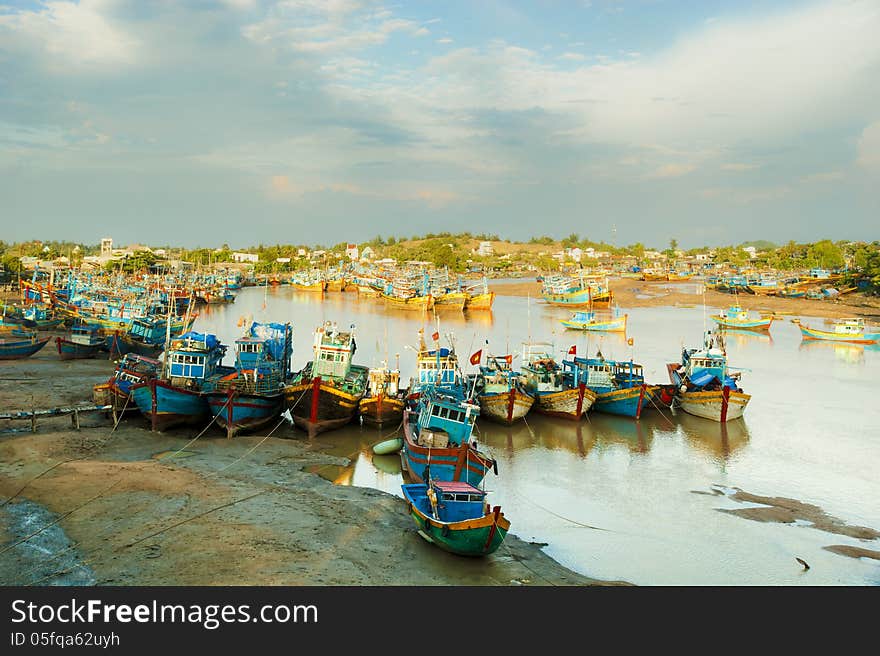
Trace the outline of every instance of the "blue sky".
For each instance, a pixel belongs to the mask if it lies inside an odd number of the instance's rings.
[[[372,2],[368,0],[237,0],[186,2],[99,0],[0,2],[0,240],[69,239],[91,243],[110,235],[119,243],[243,246],[260,243],[328,243],[447,230],[497,233],[515,239],[576,232],[590,239],[664,246],[674,237],[686,248],[752,240],[878,239],[880,188],[880,3],[870,0],[823,2],[677,2],[660,0]]]

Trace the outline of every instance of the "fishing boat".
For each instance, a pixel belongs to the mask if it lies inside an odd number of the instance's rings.
[[[494,302],[495,294],[494,290],[476,294],[469,293],[465,303],[464,309],[467,311],[470,310],[491,310]]]
[[[834,322],[834,331],[825,331],[811,328],[801,323],[799,319],[791,319],[798,326],[804,340],[822,340],[853,343],[858,344],[869,344],[880,343],[880,331],[867,331],[864,320],[860,318],[844,318]]]
[[[235,363],[233,372],[208,379],[203,386],[203,392],[216,423],[225,431],[229,439],[239,433],[257,430],[277,419],[284,403],[284,389],[290,369],[293,345],[291,324],[252,322],[241,337],[235,341]]]
[[[768,331],[773,321],[773,317],[761,317],[757,318],[751,317],[748,311],[743,309],[740,305],[731,305],[727,309],[723,310],[717,315],[712,315],[711,319],[721,327],[732,328]]]
[[[571,360],[563,360],[563,368],[579,383],[583,383],[597,395],[592,407],[596,411],[639,419],[643,410],[647,407],[653,397],[655,386],[646,384],[642,366],[631,361],[618,361],[606,359],[598,350],[594,358],[581,358],[576,356]]]
[[[567,375],[554,357],[552,344],[544,342],[529,342],[523,344],[522,371],[526,390],[536,398],[533,408],[537,413],[578,421],[584,417],[597,398],[597,394],[582,382],[575,383],[571,374]]]
[[[465,556],[484,556],[492,553],[499,548],[510,528],[510,522],[506,519],[499,505],[492,508],[486,503],[486,492],[465,482],[431,481],[423,484],[405,484],[401,486],[408,512],[414,521],[420,536],[447,552]]]
[[[496,461],[479,450],[471,437],[475,422],[480,412],[479,406],[470,400],[464,387],[440,387],[425,385],[404,409],[404,442],[401,454],[402,466],[412,481],[423,482],[428,480],[441,481],[465,481],[476,487],[490,470],[497,472]]]
[[[491,420],[508,425],[524,417],[532,407],[535,401],[535,396],[526,387],[520,373],[512,369],[512,355],[488,357],[486,365],[480,367],[480,372],[477,378],[475,388],[482,415]]]
[[[379,296],[384,299],[387,305],[392,308],[422,311],[431,310],[434,306],[434,297],[430,294],[418,296],[402,297],[391,295],[380,291]]]
[[[601,332],[625,332],[628,314],[624,314],[610,319],[599,318],[594,311],[579,311],[574,313],[570,319],[559,322],[567,328],[586,331]]]
[[[99,334],[99,329],[93,325],[78,323],[73,326],[68,334],[64,336],[59,336],[55,338],[59,355],[62,360],[95,358],[99,352],[106,350],[106,342],[104,337]]]
[[[406,394],[406,390],[401,390],[399,385],[400,374],[399,369],[390,370],[385,363],[380,367],[369,369],[369,376],[368,391],[359,403],[360,416],[364,423],[377,426],[388,425],[398,425],[402,420]]]
[[[285,387],[285,404],[292,414],[295,424],[308,432],[310,438],[321,432],[340,427],[350,422],[354,417],[367,388],[369,368],[351,363],[356,347],[353,325],[349,331],[340,331],[335,323],[328,321],[315,330],[313,347],[314,359],[306,364],[304,368],[294,376],[290,384]]]
[[[227,348],[212,334],[205,334],[189,331],[170,342],[169,348],[165,350],[164,357],[163,375],[132,386],[131,396],[143,415],[150,419],[152,431],[161,431],[184,424],[197,425],[205,423],[210,416],[210,409],[201,389],[205,381],[216,375],[225,375],[235,371],[230,367],[224,367],[220,364]]]
[[[449,291],[433,295],[434,299],[433,306],[435,310],[449,310],[464,311],[468,296],[467,292]]]
[[[96,404],[112,406],[114,412],[121,413],[138,411],[137,403],[132,402],[131,395],[132,386],[145,383],[161,374],[162,363],[158,360],[134,353],[124,355],[117,365],[113,373],[107,382],[95,385],[93,395]]]
[[[671,382],[678,387],[676,405],[689,414],[724,423],[741,417],[751,397],[743,392],[739,386],[740,372],[730,373],[722,335],[711,331],[707,331],[702,349],[682,349],[681,363],[672,363],[667,365]]]
[[[49,342],[52,336],[47,336],[42,338],[38,337],[36,331],[26,335],[19,333],[9,337],[0,337],[0,360],[22,359],[33,355]]]

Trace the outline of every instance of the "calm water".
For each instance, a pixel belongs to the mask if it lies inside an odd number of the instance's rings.
[[[875,347],[802,343],[798,329],[785,319],[774,322],[770,336],[728,333],[727,346],[730,364],[743,370],[742,387],[753,396],[743,419],[725,426],[685,414],[647,412],[639,422],[593,413],[581,424],[532,415],[512,428],[479,421],[478,440],[499,460],[499,475],[486,477],[491,501],[501,504],[517,536],[546,544],[545,552],[579,573],[603,579],[620,579],[639,584],[741,584],[880,585],[880,561],[837,555],[822,548],[829,545],[852,545],[880,551],[880,541],[865,542],[798,524],[762,523],[717,511],[751,506],[710,492],[737,488],[759,495],[785,497],[816,505],[847,523],[880,530],[880,380],[880,351]],[[466,372],[468,355],[480,348],[495,354],[519,353],[524,339],[553,341],[560,355],[575,343],[580,355],[601,349],[605,356],[642,363],[649,381],[668,382],[664,364],[678,360],[682,346],[698,347],[712,308],[626,308],[631,348],[622,335],[594,336],[560,329],[558,321],[570,313],[524,298],[498,296],[492,313],[441,313],[440,333],[451,334]],[[381,302],[338,292],[320,297],[283,288],[245,288],[232,305],[204,308],[195,329],[214,332],[227,344],[240,335],[239,319],[250,314],[255,320],[291,321],[295,331],[294,369],[311,359],[312,330],[325,320],[356,326],[356,363],[375,366],[386,358],[393,367],[398,356],[403,381],[414,375],[418,328],[430,335],[435,329],[435,319],[406,311],[386,312]],[[377,488],[400,496],[402,477],[397,456],[373,456],[369,447],[390,432],[353,426],[319,436],[338,455],[350,458],[350,467],[329,467],[319,472],[337,483]],[[794,557],[805,559],[812,568],[804,573]],[[823,320],[802,316],[805,324],[821,326]]]

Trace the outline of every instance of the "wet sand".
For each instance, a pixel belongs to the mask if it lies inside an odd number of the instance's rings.
[[[880,298],[853,293],[834,300],[815,300],[782,298],[773,296],[733,295],[712,290],[701,291],[702,287],[698,282],[643,281],[626,278],[610,278],[609,282],[614,298],[614,303],[624,308],[641,307],[684,306],[706,305],[713,308],[724,308],[737,302],[746,310],[796,317],[801,315],[831,318],[862,317],[874,323],[880,323]],[[514,283],[490,281],[489,286],[498,295],[530,297],[534,299],[541,299],[541,284],[532,279]]]
[[[152,434],[141,416],[124,419],[114,431],[112,419],[99,412],[80,416],[81,430],[72,429],[69,416],[38,420],[38,432],[0,432],[0,584],[41,585],[95,581],[99,585],[308,585],[349,586],[372,585],[598,585],[626,583],[598,581],[565,569],[535,545],[509,534],[499,551],[481,560],[448,555],[419,537],[401,499],[374,489],[336,485],[309,471],[348,461],[324,453],[332,439],[332,432],[309,441],[303,433],[283,425],[270,437],[248,436],[227,440],[213,427],[192,444],[187,444],[198,432],[186,429]],[[60,361],[50,344],[30,359],[0,362],[0,408],[19,410],[91,403],[92,385],[107,379],[114,365],[106,360]],[[49,530],[16,547],[11,545],[45,526],[48,516],[64,531],[53,538]],[[29,421],[0,421],[0,430],[29,429]],[[42,537],[40,558],[25,547]]]

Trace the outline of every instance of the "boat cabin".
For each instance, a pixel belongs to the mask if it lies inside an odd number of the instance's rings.
[[[447,395],[429,394],[420,397],[421,405],[418,417],[419,435],[420,441],[422,433],[430,432],[436,434],[445,435],[449,444],[458,445],[468,442],[476,419],[479,414],[479,406]]]
[[[563,366],[577,383],[583,382],[590,389],[614,388],[615,371],[615,362],[606,360],[600,355],[595,358],[583,358],[575,357],[573,361],[563,360]]]
[[[169,356],[169,364],[168,375],[173,378],[181,378],[195,380],[203,380],[213,374],[217,368],[225,353],[226,347],[221,345],[216,336],[212,334],[202,334],[194,332],[188,332],[172,341]]]
[[[449,349],[440,347],[440,349],[420,351],[417,357],[417,373],[419,386],[454,386],[459,382],[457,372],[457,356]]]
[[[314,359],[311,371],[313,377],[345,379],[351,368],[351,360],[356,348],[353,331],[339,331],[335,323],[328,321],[316,330],[314,338]]]
[[[486,511],[485,502],[486,493],[466,482],[460,481],[432,481],[431,486],[435,492],[438,506],[438,512],[440,520],[446,522],[456,522],[483,516]]]
[[[98,326],[82,323],[73,326],[67,340],[74,344],[92,346],[104,342],[104,337],[100,335]]]
[[[864,321],[860,318],[846,318],[835,322],[834,329],[834,334],[849,335],[862,335],[865,331]]]
[[[385,367],[382,367],[369,370],[369,396],[374,397],[380,394],[391,397],[396,396],[399,391],[399,380],[400,374],[398,370],[390,370]]]

